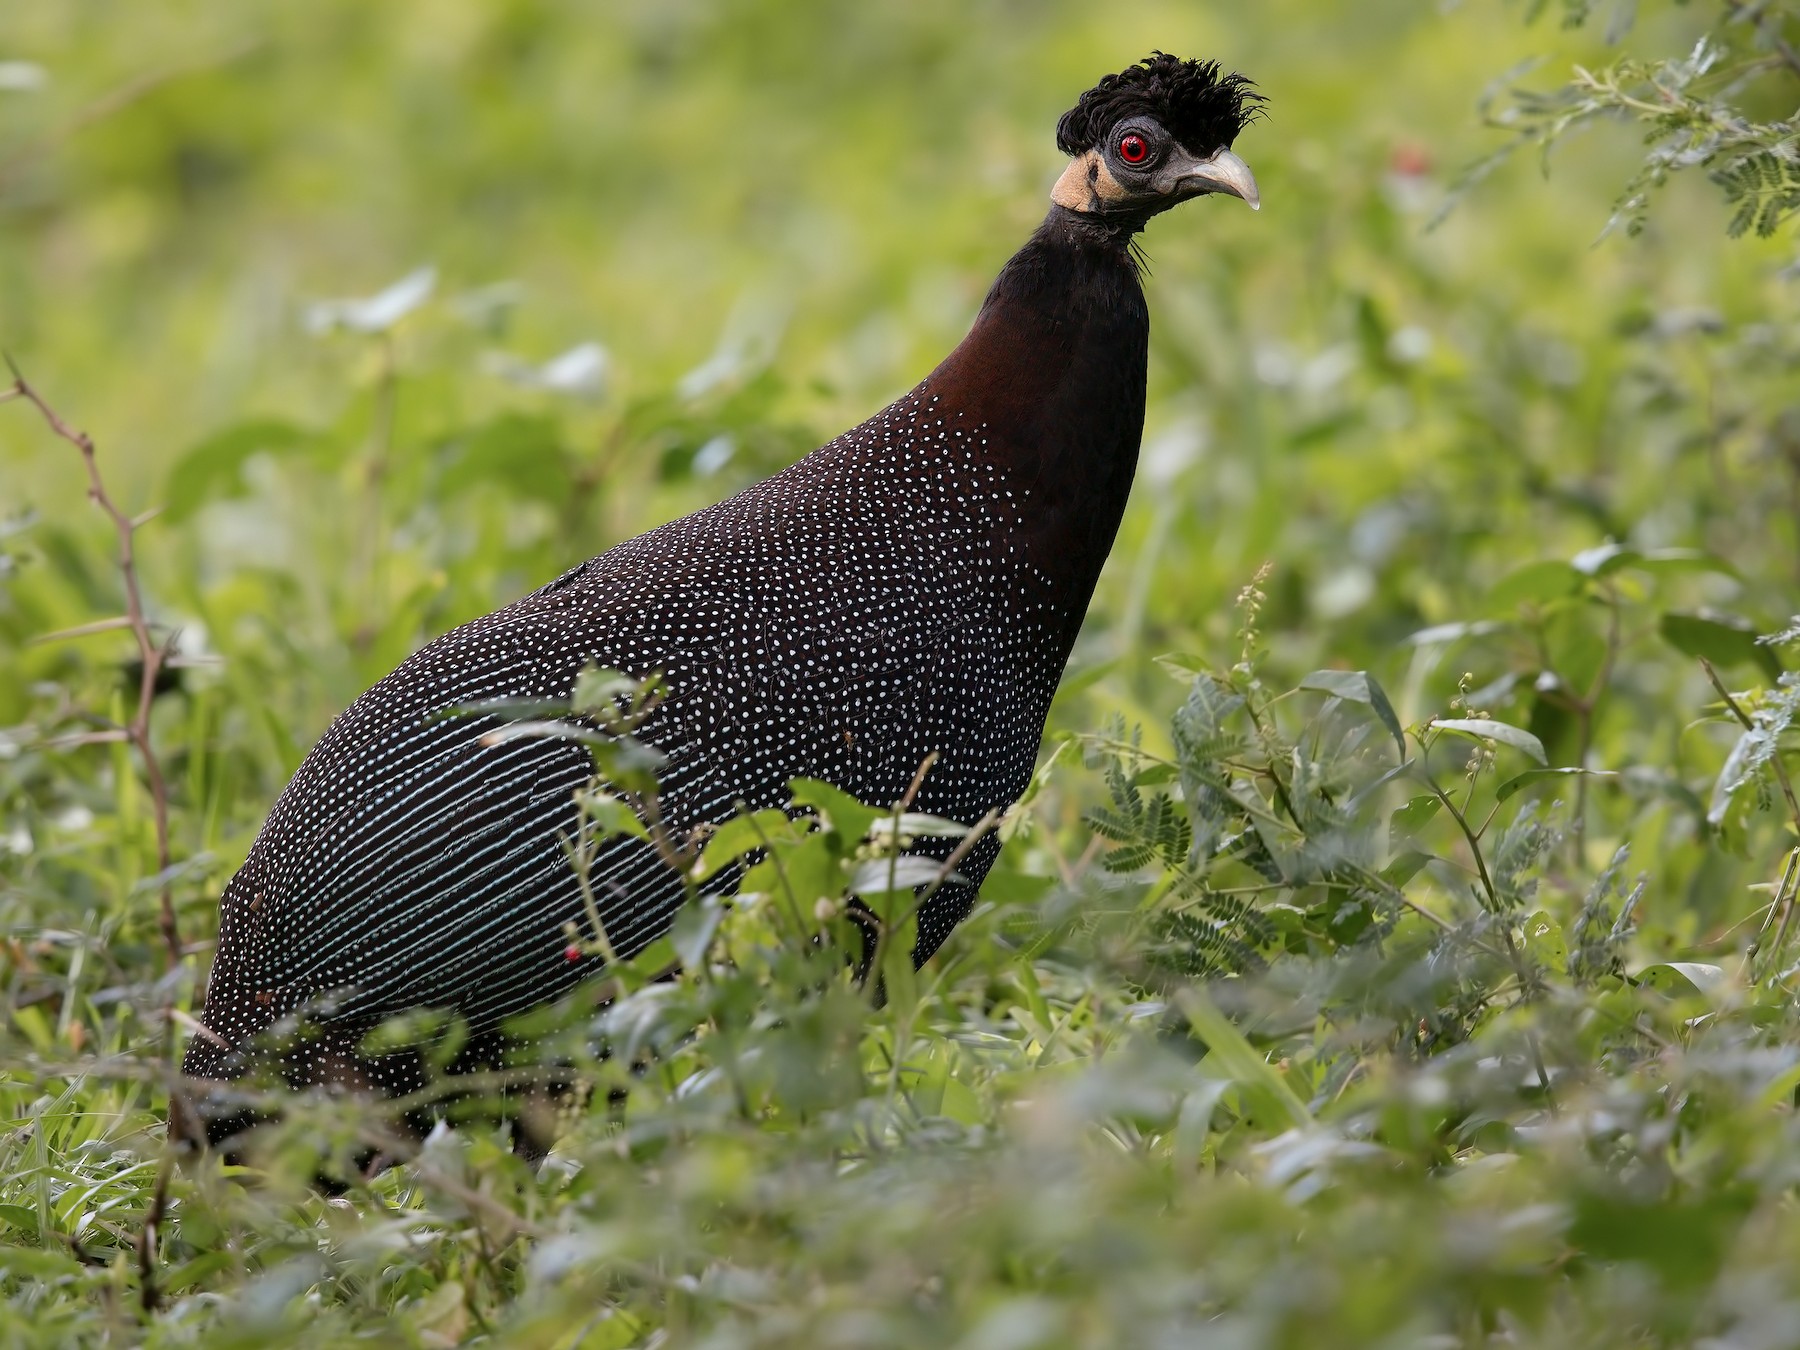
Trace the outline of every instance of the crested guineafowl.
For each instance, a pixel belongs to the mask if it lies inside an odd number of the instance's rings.
[[[1151,216],[1206,193],[1259,202],[1253,175],[1230,147],[1261,101],[1242,76],[1159,53],[1096,84],[1058,123],[1057,144],[1071,157],[1043,223],[1002,269],[964,341],[909,394],[784,470],[725,502],[616,546],[520,600],[432,641],[355,701],[305,758],[222,896],[219,945],[184,1071],[205,1116],[206,1081],[237,1078],[264,1062],[296,1086],[331,1083],[398,1094],[419,1086],[404,1057],[363,1058],[358,1043],[377,1022],[412,1009],[450,1009],[479,1037],[596,973],[598,959],[569,960],[565,926],[584,914],[579,884],[560,841],[577,829],[576,793],[593,773],[587,750],[566,740],[492,737],[496,716],[442,716],[445,710],[495,700],[565,701],[586,666],[661,677],[667,693],[635,735],[664,754],[660,799],[666,821],[681,830],[785,802],[790,779],[817,777],[871,803],[899,801],[926,756],[938,756],[915,802],[919,810],[969,823],[1016,800],[1028,783],[1053,694],[1121,519],[1138,455],[1145,406],[1148,314],[1131,245]],[[684,893],[678,877],[639,840],[621,837],[603,847],[590,875],[613,948],[633,952],[665,932]],[[915,960],[927,959],[970,908],[999,843],[987,836],[919,915]],[[215,1110],[203,1131],[216,1139],[244,1121]],[[270,1030],[298,1021],[311,1034],[279,1041]]]

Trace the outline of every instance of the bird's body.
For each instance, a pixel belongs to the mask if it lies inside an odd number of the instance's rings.
[[[565,923],[581,919],[581,892],[559,839],[577,826],[576,794],[593,772],[586,750],[565,740],[489,738],[495,719],[440,714],[486,700],[567,700],[584,666],[661,676],[668,694],[636,734],[664,754],[660,800],[677,830],[786,801],[790,779],[819,777],[871,803],[898,801],[927,755],[937,755],[916,805],[967,824],[1018,799],[1030,776],[1048,708],[1126,504],[1143,424],[1148,316],[1129,246],[1135,223],[1054,204],[1043,225],[1003,269],[965,341],[910,394],[772,478],[716,506],[619,545],[525,598],[435,640],[373,687],[332,725],[289,784],[223,898],[219,951],[185,1073],[204,1080],[241,1074],[261,1033],[292,1013],[312,1018],[321,1033],[285,1052],[289,1079],[409,1090],[411,1070],[357,1055],[358,1038],[380,1019],[422,1006],[454,1009],[478,1034],[567,990],[596,964],[566,959]],[[629,953],[666,930],[683,889],[642,842],[620,838],[606,847],[591,872],[611,943]],[[998,847],[988,839],[959,866],[964,883],[943,888],[921,915],[917,959],[924,960],[967,911]]]

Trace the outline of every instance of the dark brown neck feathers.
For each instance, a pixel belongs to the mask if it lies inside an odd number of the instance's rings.
[[[967,338],[928,378],[922,392],[959,414],[965,427],[986,424],[984,455],[1001,466],[1022,501],[1021,541],[1028,561],[1049,579],[1059,608],[1067,615],[1071,643],[1116,534],[1129,493],[1142,434],[1147,364],[1148,314],[1137,271],[1129,251],[1130,230],[1054,206],[1044,222],[999,274]]]

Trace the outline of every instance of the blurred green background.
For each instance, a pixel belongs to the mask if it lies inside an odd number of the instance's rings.
[[[65,0],[0,13],[0,340],[57,408],[96,437],[105,471],[127,509],[167,508],[140,536],[152,617],[180,636],[189,700],[157,711],[224,750],[177,852],[239,854],[273,794],[329,717],[422,640],[526,591],[616,541],[764,476],[910,386],[961,337],[995,271],[1039,219],[1058,166],[1054,120],[1093,79],[1156,48],[1216,57],[1259,81],[1270,111],[1238,143],[1265,190],[1261,214],[1216,199],[1157,221],[1147,236],[1153,339],[1145,464],[1057,720],[1081,728],[1114,710],[1158,720],[1179,693],[1150,666],[1155,653],[1229,646],[1235,592],[1264,561],[1275,563],[1268,627],[1282,669],[1363,665],[1383,672],[1408,718],[1432,710],[1465,664],[1483,686],[1521,664],[1501,650],[1422,658],[1400,643],[1431,624],[1485,615],[1487,587],[1520,564],[1605,542],[1710,547],[1759,580],[1690,582],[1686,602],[1731,603],[1778,624],[1796,564],[1794,464],[1768,390],[1785,376],[1794,288],[1777,277],[1785,244],[1722,239],[1726,210],[1704,184],[1672,188],[1643,238],[1596,240],[1638,151],[1633,128],[1602,128],[1560,148],[1551,176],[1521,157],[1429,228],[1459,170],[1497,144],[1477,99],[1529,56],[1553,72],[1606,56],[1602,33],[1529,24],[1508,4],[1170,4],[478,3],[473,0],[158,5]],[[0,595],[0,723],[52,730],[76,708],[104,708],[129,645],[118,634],[32,647],[32,637],[117,611],[105,523],[86,506],[76,458],[21,409],[0,418],[8,560]],[[374,294],[422,268],[435,269],[430,297],[382,334],[319,330],[317,301]],[[1607,726],[1613,758],[1676,753],[1680,722],[1635,715],[1626,697]],[[1678,7],[1645,14],[1635,37],[1647,47],[1682,51],[1701,17]],[[1700,692],[1692,669],[1659,665],[1626,691],[1661,704]],[[1498,712],[1531,717],[1526,684]]]
[[[1701,173],[1676,173],[1638,233],[1608,227],[1632,173],[1706,122],[1623,57],[1679,58],[1707,33],[1724,65],[1695,85],[1788,156],[1799,63],[1771,40],[1800,26],[1783,3],[1199,3],[450,0],[18,0],[0,7],[0,344],[59,413],[92,433],[113,495],[134,513],[150,619],[177,656],[150,727],[170,781],[174,899],[187,949],[165,968],[154,923],[157,861],[140,767],[121,747],[69,743],[125,719],[139,679],[127,634],[53,635],[120,612],[115,543],[72,450],[19,401],[0,408],[0,1280],[7,1344],[127,1343],[139,1334],[133,1252],[166,1159],[161,1056],[191,1032],[224,881],[328,719],[421,643],[632,535],[771,473],[906,390],[962,337],[997,269],[1040,219],[1058,171],[1054,121],[1093,80],[1159,48],[1247,72],[1270,102],[1236,146],[1263,186],[1260,214],[1220,197],[1172,213],[1149,228],[1150,402],[1139,484],[1051,719],[1052,736],[1142,726],[1155,751],[1194,671],[1231,669],[1277,729],[1242,739],[1244,789],[1332,766],[1342,723],[1387,754],[1364,710],[1294,686],[1318,668],[1371,672],[1430,761],[1429,717],[1490,715],[1536,735],[1550,764],[1617,774],[1521,782],[1518,746],[1450,740],[1433,765],[1488,835],[1498,892],[1457,810],[1360,794],[1354,832],[1298,830],[1317,854],[1383,866],[1380,928],[1338,923],[1343,887],[1264,885],[1115,831],[1110,871],[1086,807],[1177,803],[1177,770],[1089,738],[1019,818],[980,912],[921,976],[918,1008],[870,1010],[839,981],[841,1035],[827,1054],[803,1036],[819,985],[737,962],[743,1028],[702,1007],[621,1127],[602,1092],[546,1169],[516,1165],[498,1134],[471,1130],[337,1202],[309,1190],[326,1127],[295,1106],[292,1157],[242,1188],[212,1160],[175,1171],[155,1343],[459,1342],[495,1321],[526,1345],[727,1344],[1171,1345],[1233,1317],[1237,1344],[1498,1344],[1691,1343],[1700,1328],[1791,1340],[1796,1039],[1787,918],[1758,970],[1748,944],[1800,860],[1773,776],[1800,700],[1781,678],[1800,562],[1800,337],[1792,237],[1728,239],[1733,209]],[[1155,927],[1219,880],[1284,925],[1261,977],[1219,983],[1229,1019],[1151,973]],[[1585,67],[1637,102],[1460,190],[1479,161]],[[717,1066],[798,1066],[756,1114],[723,1100]],[[1695,657],[1706,654],[1760,722],[1743,740]],[[1257,638],[1243,641],[1238,596],[1267,564]],[[1721,767],[1761,737],[1753,772]]]

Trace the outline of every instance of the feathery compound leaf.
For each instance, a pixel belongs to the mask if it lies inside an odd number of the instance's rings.
[[[1751,232],[1763,237],[1771,235],[1791,216],[1800,211],[1800,164],[1795,161],[1792,150],[1784,144],[1750,152],[1711,174],[1712,181],[1722,189],[1728,203],[1737,207],[1727,229],[1732,238]]]
[[[1201,674],[1194,679],[1186,700],[1173,719],[1172,734],[1178,757],[1186,768],[1189,761],[1214,760],[1242,744],[1242,740],[1227,731],[1226,723],[1245,707],[1244,697],[1228,688],[1210,674]]]

